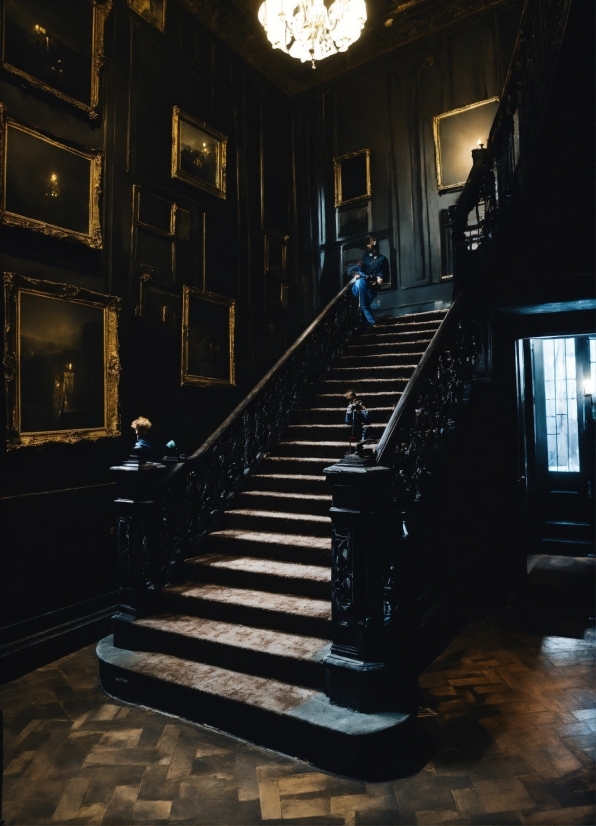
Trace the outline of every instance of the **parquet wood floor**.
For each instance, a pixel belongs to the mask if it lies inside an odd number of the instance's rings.
[[[99,688],[94,647],[89,647],[0,688],[0,704],[5,716],[4,816],[6,824],[235,824],[376,824],[553,824],[557,826],[594,823],[594,755],[596,743],[596,695],[594,691],[594,642],[504,631],[495,619],[473,622],[420,678],[427,708],[420,720],[437,745],[429,762],[415,775],[375,784],[331,775],[302,762],[261,749],[211,729],[110,699]]]

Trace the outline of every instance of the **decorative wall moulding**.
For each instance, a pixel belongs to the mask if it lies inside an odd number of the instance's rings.
[[[118,388],[120,370],[117,329],[120,299],[67,284],[60,284],[28,278],[14,273],[4,273],[5,314],[4,335],[4,369],[8,411],[7,434],[8,449],[54,442],[69,443],[119,435]]]
[[[339,207],[344,205],[371,198],[370,153],[370,149],[365,149],[352,152],[334,158],[335,196],[335,207]]]
[[[167,0],[127,0],[129,7],[149,23],[163,33],[165,26]]]
[[[183,289],[181,385],[235,386],[235,354],[234,349],[236,300],[223,296],[184,285]]]
[[[284,278],[287,278],[287,267],[289,235],[267,229],[264,234],[264,265],[265,275],[269,274]]]
[[[8,118],[4,107],[0,103],[0,144],[1,158],[0,181],[0,219],[3,223],[28,229],[56,237],[80,242],[94,248],[101,248],[102,240],[99,216],[99,200],[102,166],[101,152],[78,149]]]
[[[138,226],[169,238],[173,238],[176,232],[176,204],[172,201],[155,195],[135,184],[133,188],[133,215],[134,223]]]
[[[481,144],[486,147],[488,142],[488,138],[499,103],[498,96],[477,102],[437,115],[433,119],[433,125],[438,191],[454,190],[464,186],[472,166],[472,150],[479,148]]]
[[[226,199],[226,162],[227,136],[182,111],[179,107],[174,107],[172,125],[172,177],[200,188],[219,198]]]
[[[1,57],[2,67],[35,87],[80,109],[93,118],[98,117],[100,74],[104,59],[104,35],[105,23],[112,7],[112,0],[90,2],[82,0],[3,0],[3,33]]]

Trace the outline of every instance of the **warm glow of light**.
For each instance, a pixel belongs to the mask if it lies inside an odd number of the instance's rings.
[[[343,52],[359,38],[367,17],[365,0],[333,0],[327,8],[325,0],[264,0],[259,9],[258,18],[265,29],[269,40],[274,48],[278,48],[303,62],[311,60],[314,69],[315,62],[338,52]]]
[[[594,386],[592,380],[588,379],[583,381],[583,396],[592,396],[594,393]]]

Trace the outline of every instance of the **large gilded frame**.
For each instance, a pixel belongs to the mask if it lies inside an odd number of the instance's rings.
[[[84,440],[96,440],[103,437],[116,437],[120,435],[118,400],[120,365],[118,349],[118,316],[121,300],[117,297],[98,293],[69,284],[56,283],[29,278],[12,272],[6,272],[3,277],[5,306],[3,362],[7,404],[7,449],[11,449],[53,442],[71,444]],[[25,292],[44,297],[89,305],[103,310],[103,343],[104,427],[23,432],[21,425],[22,417],[20,383],[21,372],[20,331],[20,296]]]
[[[127,0],[128,7],[161,32],[163,32],[165,28],[167,0],[159,0],[159,5],[157,9],[152,9],[152,0]]]
[[[236,382],[235,373],[235,326],[236,300],[204,290],[184,285],[182,299],[182,342],[181,365],[181,385],[220,386],[235,386]],[[227,334],[229,350],[229,379],[223,379],[206,376],[197,375],[190,372],[189,343],[189,332],[191,320],[189,316],[190,302],[191,297],[197,297],[208,303],[218,304],[228,308],[228,330]]]
[[[444,180],[440,129],[441,123],[444,119],[457,116],[474,109],[499,102],[499,96],[493,97],[464,106],[433,116],[433,135],[435,147],[435,156],[438,192],[446,192],[456,190],[462,188],[465,184],[465,180],[457,182],[453,182],[446,183]],[[471,153],[470,155],[470,169],[472,166]],[[470,154],[472,148],[476,148],[476,146],[470,148]]]
[[[2,52],[1,65],[7,71],[25,80],[31,85],[64,101],[83,111],[91,118],[96,118],[100,115],[97,109],[99,102],[100,74],[105,58],[104,50],[105,28],[106,21],[112,9],[113,0],[93,0],[93,13],[90,104],[80,101],[59,90],[21,69],[12,65],[4,59],[5,51],[5,36],[6,28],[4,20],[4,5],[2,11]]]
[[[338,207],[372,198],[370,163],[370,149],[366,148],[361,150],[350,152],[340,156],[333,158],[335,186],[335,195],[334,206]],[[343,194],[342,175],[342,164],[361,155],[364,156],[365,164],[365,179],[363,192],[354,197],[345,199]]]
[[[184,112],[178,107],[174,105],[172,121],[172,150],[171,171],[172,177],[202,189],[222,199],[226,199],[226,170],[227,136],[201,121]],[[218,153],[215,186],[188,173],[182,168],[180,129],[182,121],[192,127],[205,133],[214,139],[218,145]]]
[[[76,149],[57,139],[15,121],[7,116],[6,108],[0,103],[0,222],[10,225],[21,227],[59,238],[77,241],[96,249],[102,249],[102,238],[100,220],[99,199],[101,188],[102,166],[102,153],[99,151]],[[88,160],[89,164],[89,229],[86,233],[48,223],[44,221],[15,213],[6,209],[6,183],[8,144],[8,133],[11,128],[32,136],[41,141]]]

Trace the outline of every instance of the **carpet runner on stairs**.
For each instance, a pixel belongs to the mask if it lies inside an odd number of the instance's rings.
[[[348,451],[350,430],[343,422],[346,403],[343,394],[354,387],[370,410],[374,438],[379,439],[402,392],[446,312],[442,311],[398,317],[352,337],[342,357],[333,365],[308,403],[296,413],[277,446],[263,459],[207,541],[203,555],[185,561],[187,583],[163,589],[167,614],[128,622],[115,618],[115,643],[108,637],[98,647],[102,684],[107,691],[119,697],[174,713],[338,770],[362,756],[362,748],[378,749],[386,738],[388,748],[395,739],[395,730],[407,717],[399,714],[365,715],[330,705],[324,693],[324,658],[330,649],[331,627],[330,576],[331,521],[328,514],[331,503],[322,469],[337,462]]]

